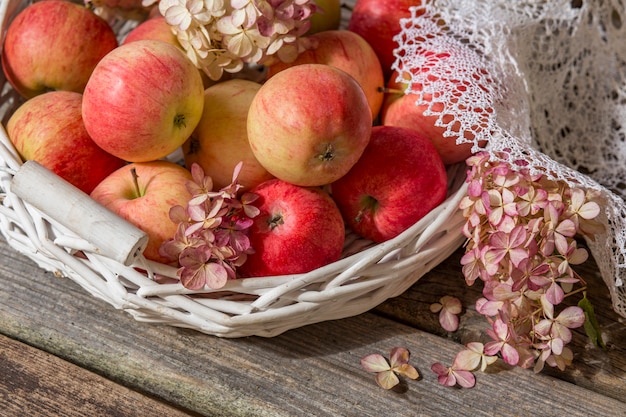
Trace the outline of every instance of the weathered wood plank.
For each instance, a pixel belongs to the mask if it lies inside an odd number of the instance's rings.
[[[485,340],[484,330],[488,327],[486,320],[474,310],[475,301],[479,298],[482,287],[478,282],[470,288],[466,285],[459,264],[463,252],[462,247],[444,263],[437,268],[437,273],[427,275],[402,295],[386,302],[375,309],[379,313],[427,332],[450,338],[455,341],[462,344],[478,340]],[[564,371],[547,367],[543,372],[580,386],[620,400],[626,399],[626,320],[612,309],[609,292],[601,277],[594,260],[590,258],[587,262],[575,269],[587,283],[587,295],[593,305],[607,345],[605,350],[592,345],[582,328],[575,330],[573,339],[570,345],[575,355],[575,365]],[[438,301],[443,295],[451,295],[460,299],[465,307],[461,318],[460,331],[449,333],[442,329],[438,321],[438,316],[429,311],[430,304]],[[575,303],[581,298],[574,296],[566,304]]]
[[[140,391],[204,415],[279,415],[354,416],[425,415],[489,416],[493,415],[544,416],[617,416],[626,413],[625,403],[548,376],[502,366],[487,374],[478,374],[478,386],[470,391],[440,387],[429,367],[435,361],[450,362],[460,346],[453,341],[412,328],[370,313],[347,319],[307,326],[270,339],[254,337],[238,339],[222,339],[189,330],[135,322],[128,314],[114,310],[107,304],[90,296],[72,282],[41,271],[0,240],[0,332],[56,355],[132,389]],[[360,368],[359,359],[367,354],[377,352],[385,354],[394,346],[406,346],[412,353],[412,362],[423,376],[420,381],[408,381],[405,393],[387,392],[376,386],[371,375]],[[436,268],[433,279],[446,277]]]
[[[38,349],[0,335],[0,409],[3,416],[11,416],[48,417],[53,415],[60,417],[105,416],[113,417],[158,415],[176,417],[191,415],[176,408],[120,385],[114,383],[107,379]]]

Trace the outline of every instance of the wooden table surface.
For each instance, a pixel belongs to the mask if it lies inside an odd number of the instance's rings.
[[[0,239],[0,411],[1,416],[297,416],[626,416],[626,327],[610,306],[608,293],[592,261],[578,271],[588,280],[590,296],[608,344],[606,351],[590,345],[582,331],[576,331],[572,346],[575,354],[574,365],[565,372],[548,369],[540,374],[499,364],[485,373],[477,373],[477,385],[472,390],[440,387],[429,366],[436,361],[450,364],[461,344],[476,339],[487,324],[471,308],[480,291],[478,287],[466,287],[458,264],[462,248],[414,284],[409,290],[372,311],[355,317],[305,326],[272,338],[251,337],[224,339],[189,330],[137,322],[128,314],[90,296],[72,281],[43,271]],[[376,385],[372,376],[360,367],[359,358],[371,353],[387,354],[396,345],[411,350],[411,362],[421,374],[420,380],[406,380],[402,392],[386,391]],[[442,330],[428,306],[446,294],[457,296],[467,308],[462,315],[460,331],[450,334]]]

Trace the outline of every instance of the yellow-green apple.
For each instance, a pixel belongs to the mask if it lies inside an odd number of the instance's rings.
[[[97,63],[109,52],[118,46],[115,34],[107,22],[83,6],[64,0],[48,0],[34,3],[28,6],[18,14],[8,27],[2,52],[2,67],[7,79],[18,93],[27,98],[52,90],[64,90],[82,93],[89,77]]]
[[[369,103],[373,120],[377,117],[383,101],[384,95],[379,88],[386,86],[380,61],[371,46],[359,35],[353,32],[344,30],[328,30],[309,36],[315,46],[300,53],[296,59],[290,63],[278,62],[270,66],[268,70],[268,78],[285,69],[297,65],[311,63],[331,65],[348,73],[361,85]]]
[[[437,82],[439,78],[431,75],[427,69],[427,65],[412,72],[418,74],[411,85],[412,90],[407,92],[408,80],[412,79],[409,72],[403,72],[400,76],[396,70],[387,85],[387,91],[380,116],[380,122],[384,125],[404,127],[412,129],[429,138],[439,153],[445,165],[449,165],[466,160],[472,153],[474,134],[468,131],[463,132],[464,142],[457,143],[460,137],[458,123],[455,123],[453,114],[444,114],[441,119],[442,126],[438,124],[439,114],[445,111],[444,103],[432,100],[432,95],[424,93],[419,102],[417,93],[422,91],[424,86]],[[459,88],[459,94],[473,94],[480,90],[486,92],[484,84],[493,84],[486,71],[477,67],[473,75],[462,68],[458,74],[447,71],[451,79],[447,81],[450,85],[449,90]],[[493,106],[476,109],[476,117],[481,120],[481,124],[487,125],[487,120],[493,113]],[[437,61],[449,59],[452,54],[432,54],[430,60]],[[452,124],[451,134],[447,133],[447,124]],[[436,112],[434,114],[425,114],[426,111]],[[479,142],[483,147],[485,142]]]
[[[130,163],[115,171],[105,178],[90,194],[93,199],[144,231],[148,236],[148,244],[143,255],[148,259],[164,263],[169,261],[159,254],[159,249],[163,242],[175,236],[177,224],[172,221],[169,216],[170,209],[174,206],[179,205],[185,207],[192,197],[186,187],[186,182],[192,180],[191,173],[186,169],[175,163],[163,160],[146,162]]]
[[[82,94],[68,91],[50,91],[27,100],[12,114],[7,124],[7,133],[17,152],[23,160],[34,160],[86,193],[90,193],[97,184],[112,172],[124,165],[124,161],[107,153],[95,144],[88,134],[82,121],[81,108]]]
[[[251,191],[260,197],[253,203],[259,208],[260,212],[250,229],[249,239],[254,253],[249,255],[245,263],[237,271],[243,277],[256,277],[305,273],[340,259],[345,239],[345,227],[340,213],[335,203],[326,192],[316,187],[302,187],[277,179],[272,179],[260,184]]]
[[[247,129],[250,146],[257,160],[275,177],[301,186],[316,186],[331,183],[345,174],[357,161],[368,143],[372,125],[371,112],[364,92],[355,79],[342,70],[328,65],[318,64],[301,64],[283,70],[265,82],[252,100],[248,114]]]
[[[447,174],[443,163],[434,147],[427,138],[416,132],[409,129],[387,126],[374,126],[368,146],[360,159],[348,173],[331,185],[331,192],[348,226],[359,235],[376,242],[382,242],[395,237],[414,224],[443,201],[447,194]]]
[[[215,190],[231,184],[234,169],[239,162],[244,162],[237,181],[246,189],[250,189],[261,183],[274,177],[257,161],[250,147],[247,132],[247,115],[253,98],[261,87],[259,83],[243,79],[232,79],[213,85],[205,90],[205,101],[203,113],[200,122],[191,136],[183,145],[184,162],[189,170],[193,163],[199,163],[206,175],[211,176]]]
[[[351,14],[347,29],[361,35],[372,47],[376,52],[383,68],[383,72],[387,81],[390,77],[395,57],[393,51],[399,44],[392,38],[402,30],[399,21],[402,18],[407,18],[411,16],[409,7],[414,6],[418,6],[422,4],[422,0],[357,0]]]
[[[130,162],[144,162],[163,158],[179,148],[190,136],[201,118],[204,102],[204,86],[198,70],[181,50],[167,42],[152,40],[141,40],[122,45],[109,53],[98,63],[84,90],[82,110],[86,129],[97,144],[110,153]]]
[[[341,20],[341,0],[316,0],[315,2],[317,7],[315,12],[309,19],[311,24],[309,29],[307,32],[308,35],[328,30],[334,30],[339,28]]]

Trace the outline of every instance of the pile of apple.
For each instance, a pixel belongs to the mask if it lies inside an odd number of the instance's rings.
[[[261,211],[249,233],[254,252],[239,270],[242,277],[303,273],[337,260],[342,254],[346,225],[357,234],[378,243],[402,233],[445,199],[447,191],[446,165],[469,157],[468,149],[450,147],[432,118],[423,116],[411,97],[381,92],[381,86],[398,87],[389,70],[394,44],[389,41],[399,30],[398,18],[410,15],[407,8],[420,1],[357,0],[348,30],[337,29],[340,0],[319,1],[328,10],[316,18],[316,48],[303,52],[295,62],[270,65],[264,82],[228,77],[215,82],[207,79],[188,59],[162,16],[157,15],[138,25],[121,43],[109,25],[87,8],[64,0],[36,2],[18,14],[7,29],[1,62],[8,82],[26,99],[7,122],[7,133],[23,160],[36,160],[148,234],[150,243],[144,254],[149,259],[166,263],[158,248],[177,231],[169,216],[170,207],[185,206],[191,197],[184,184],[191,179],[190,165],[197,162],[212,179],[216,190],[230,183],[235,165],[244,161],[238,182],[261,197],[256,202]],[[181,151],[180,164],[166,158]]]

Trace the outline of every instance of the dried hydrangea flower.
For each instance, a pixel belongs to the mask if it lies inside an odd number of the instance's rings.
[[[220,79],[224,72],[233,73],[241,71],[245,64],[268,64],[277,60],[288,62],[295,60],[299,53],[312,46],[311,40],[303,36],[308,31],[310,24],[309,17],[318,10],[314,1],[308,0],[160,0],[158,4],[159,10],[169,24],[192,62],[214,80]],[[158,0],[144,0],[143,5],[148,7]]]
[[[250,204],[259,196],[248,192],[239,196],[241,185],[236,181],[241,170],[242,162],[234,168],[232,183],[218,190],[213,190],[213,182],[209,176],[205,176],[204,172],[198,164],[193,164],[191,168],[192,178],[186,185],[192,196],[186,207],[175,206],[170,209],[170,219],[179,225],[175,236],[162,244],[159,250],[160,254],[178,265],[177,275],[182,285],[191,290],[200,290],[204,288],[217,289],[222,288],[228,280],[236,278],[236,268],[245,262],[247,255],[253,251],[247,233],[253,222],[252,220],[259,212],[258,208]]]
[[[397,375],[405,376],[412,379],[416,379],[420,376],[415,368],[408,363],[410,355],[409,351],[405,348],[397,347],[392,349],[389,363],[381,354],[371,354],[366,356],[361,359],[361,365],[367,371],[376,374],[376,381],[378,385],[385,389],[390,389],[397,385],[400,381]]]

